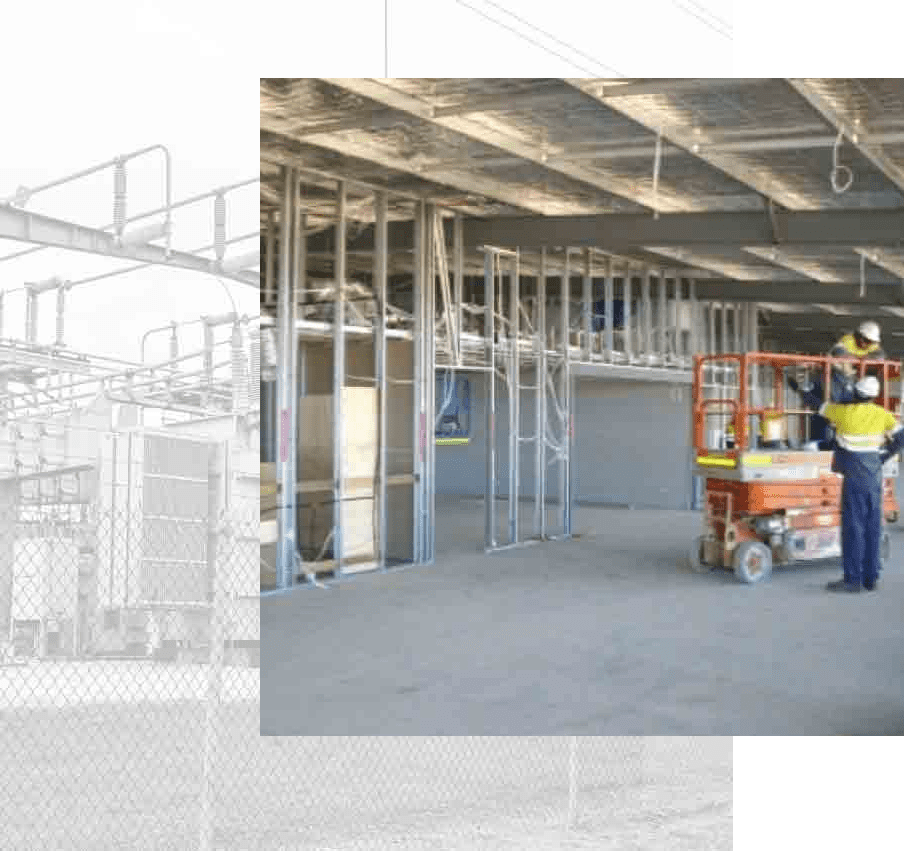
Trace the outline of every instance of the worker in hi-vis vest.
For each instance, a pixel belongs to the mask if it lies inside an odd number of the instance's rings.
[[[845,334],[832,348],[828,353],[830,357],[837,357],[865,359],[885,359],[886,356],[881,346],[880,328],[876,322],[866,321],[859,326],[856,332]],[[854,385],[858,377],[858,367],[856,363],[846,362],[833,365],[831,372],[830,401],[844,403],[854,401]],[[799,390],[808,406],[817,407],[823,400],[823,385],[822,376],[815,376],[810,380],[790,378],[788,384],[795,390]]]
[[[872,376],[866,376],[854,385],[854,400],[849,403],[824,403],[819,411],[835,428],[835,446],[832,470],[843,475],[841,507],[841,543],[844,575],[842,579],[828,584],[830,591],[858,592],[863,588],[873,590],[877,585],[881,563],[880,548],[883,520],[883,463],[904,447],[904,431],[894,415],[873,401],[880,393],[879,380]]]
[[[886,355],[881,347],[881,337],[879,325],[872,321],[865,321],[859,326],[856,332],[845,334],[829,351],[829,356],[865,359],[885,359]],[[854,384],[858,376],[858,367],[856,363],[833,364],[830,375],[830,402],[849,403],[855,400]],[[822,375],[804,376],[789,377],[788,383],[791,388],[800,392],[804,405],[816,411],[822,403],[824,394]],[[829,423],[817,413],[809,416],[809,427],[810,439],[817,443],[819,450],[834,449],[832,429]]]

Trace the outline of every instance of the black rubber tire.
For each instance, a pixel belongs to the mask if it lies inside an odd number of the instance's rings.
[[[759,541],[745,541],[736,548],[733,555],[733,564],[735,576],[746,584],[752,584],[764,581],[771,575],[773,563],[771,550],[767,545]]]

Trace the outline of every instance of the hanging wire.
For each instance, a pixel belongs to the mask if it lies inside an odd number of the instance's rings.
[[[653,189],[654,203],[656,203],[656,207],[654,210],[654,218],[659,219],[658,200],[658,192],[659,178],[662,154],[662,131],[660,127],[657,133],[654,158],[653,177]]]
[[[733,35],[733,29],[730,23],[714,14],[694,0],[688,0],[689,5],[673,0],[673,4],[678,8],[690,15],[715,32],[727,39],[732,39]]]
[[[542,42],[524,33],[464,0],[454,0],[460,5],[467,8],[489,21],[511,32],[527,42],[581,70],[590,77],[596,77],[599,73],[599,69],[605,70],[608,74],[619,77],[624,75],[555,37],[551,34],[533,25],[496,3],[487,0],[489,4],[497,7],[500,11],[518,21],[528,28],[561,45],[571,51],[574,55],[586,57],[596,68],[588,68],[586,64],[576,61],[568,56],[551,48]]]
[[[865,298],[866,292],[866,277],[865,273],[866,269],[866,255],[861,253],[860,262],[860,292],[859,294],[860,298]]]

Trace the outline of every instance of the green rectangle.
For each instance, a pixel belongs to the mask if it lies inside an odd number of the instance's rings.
[[[802,851],[807,848],[825,851],[902,847],[901,768],[904,763],[904,700],[893,722],[885,706],[886,736],[798,736],[736,736],[734,742],[734,851]],[[877,714],[877,729],[883,724]],[[823,695],[830,703],[832,694]]]
[[[843,3],[838,0],[827,0],[821,3],[780,0],[746,0],[734,5],[734,77],[839,77],[842,70],[845,77],[900,77],[904,58],[901,38],[904,31],[904,3],[870,0],[859,3]]]

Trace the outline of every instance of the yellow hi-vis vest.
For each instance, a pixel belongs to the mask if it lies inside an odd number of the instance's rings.
[[[873,342],[868,342],[866,346],[862,348],[857,345],[855,335],[851,333],[845,335],[835,344],[830,353],[835,356],[845,356],[861,358],[865,358],[881,350],[880,344]],[[852,364],[847,363],[835,365],[835,369],[850,377],[856,375],[856,367]]]
[[[855,357],[864,358],[880,349],[880,344],[873,342],[867,342],[867,346],[863,348],[858,347],[856,343],[856,339],[854,334],[846,334],[839,340],[834,349],[843,347],[850,356]]]
[[[875,452],[880,450],[884,443],[886,436],[898,428],[898,421],[892,413],[872,402],[846,404],[826,403],[820,409],[819,413],[834,425],[836,433],[836,440],[839,446],[853,452]]]

